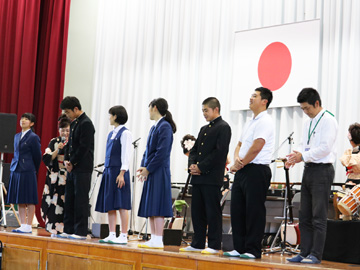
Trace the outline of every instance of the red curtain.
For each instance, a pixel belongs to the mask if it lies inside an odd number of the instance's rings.
[[[43,153],[51,138],[57,136],[57,119],[60,113],[59,105],[63,96],[67,41],[70,6],[70,0],[0,0],[0,112],[18,114],[18,119],[24,112],[32,112],[36,117],[35,132],[40,136]],[[36,208],[36,215],[40,225],[44,226],[40,213],[41,200],[46,174],[46,167],[42,163],[38,176],[38,191],[39,203]],[[7,156],[7,161],[11,161],[11,156]],[[16,130],[20,132],[20,125]]]

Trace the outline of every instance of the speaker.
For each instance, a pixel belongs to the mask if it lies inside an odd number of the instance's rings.
[[[179,246],[181,245],[182,237],[182,230],[174,229],[164,229],[163,241],[164,245]]]
[[[109,225],[107,224],[93,223],[92,226],[92,235],[95,237],[102,239],[106,238],[109,234]],[[119,236],[120,232],[120,225],[116,225],[116,236]]]
[[[15,114],[0,113],[0,128],[1,126],[0,133],[0,153],[13,153],[14,151],[14,136],[16,133],[17,115]]]
[[[2,170],[3,172],[2,181],[4,184],[7,191],[8,189],[10,177],[10,163],[3,163]]]

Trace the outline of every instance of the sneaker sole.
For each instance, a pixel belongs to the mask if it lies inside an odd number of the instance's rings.
[[[181,249],[178,251],[183,252],[189,252],[196,253],[200,253],[203,251],[201,250],[198,251],[194,250],[185,250]]]

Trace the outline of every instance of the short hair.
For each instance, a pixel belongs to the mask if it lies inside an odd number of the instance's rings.
[[[220,103],[218,99],[214,97],[209,97],[205,99],[202,103],[202,105],[206,105],[212,109],[214,110],[217,106],[219,108],[219,112],[220,114],[221,107]]]
[[[115,122],[119,123],[118,124],[122,125],[126,123],[128,119],[128,115],[126,110],[123,106],[119,105],[118,106],[114,106],[109,109],[108,113],[114,116],[116,116]]]
[[[263,87],[259,87],[254,90],[260,92],[261,99],[264,100],[264,99],[268,100],[267,104],[266,105],[266,109],[267,109],[272,101],[273,97],[272,91],[267,88]]]
[[[73,111],[76,106],[80,111],[81,109],[81,105],[79,101],[76,97],[72,96],[66,96],[62,101],[60,105],[60,107],[62,110],[69,109]]]
[[[27,118],[29,120],[31,121],[29,122],[36,123],[36,118],[34,114],[26,112],[27,113],[25,113],[21,116],[21,120],[23,118]]]
[[[360,125],[359,123],[355,123],[350,125],[348,130],[351,136],[351,141],[352,141],[356,144],[360,144]]]
[[[65,115],[67,114],[61,114],[59,118],[58,119],[58,126],[59,130],[61,128],[65,128],[69,126],[70,126],[71,122],[71,120]]]
[[[311,105],[315,106],[316,101],[319,101],[319,105],[321,106],[321,99],[319,93],[313,88],[303,88],[299,94],[297,98],[297,102],[299,103],[303,103],[306,102]]]
[[[186,141],[191,140],[189,141],[194,141],[195,143],[196,139],[193,135],[188,134],[186,135],[182,138],[182,139],[180,143],[181,143],[181,147],[183,148],[183,153],[186,154],[186,153],[190,152],[191,149],[187,149],[187,146],[185,144]]]
[[[24,113],[21,117],[21,119],[24,118],[28,119],[31,122],[35,124],[36,122],[36,118],[34,114],[26,112],[27,113]],[[35,130],[33,125],[30,129],[34,132]]]

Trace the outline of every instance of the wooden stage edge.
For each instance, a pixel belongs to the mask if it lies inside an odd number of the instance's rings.
[[[167,269],[171,270],[176,269],[205,269],[209,270],[214,269],[360,269],[360,265],[354,265],[324,261],[318,265],[309,265],[290,263],[285,260],[291,256],[277,253],[269,255],[265,255],[260,259],[250,260],[235,258],[228,258],[221,255],[206,255],[178,252],[178,247],[172,247],[170,251],[157,250],[138,248],[137,246],[141,241],[137,240],[137,236],[133,236],[134,240],[130,240],[128,245],[123,246],[97,243],[99,239],[95,238],[83,241],[66,239],[51,238],[50,234],[43,229],[33,229],[33,234],[22,234],[12,233],[10,228],[5,229],[1,227],[0,234],[0,239],[3,243],[4,247],[2,258],[2,269],[92,269],[127,269],[131,270],[144,269]]]

